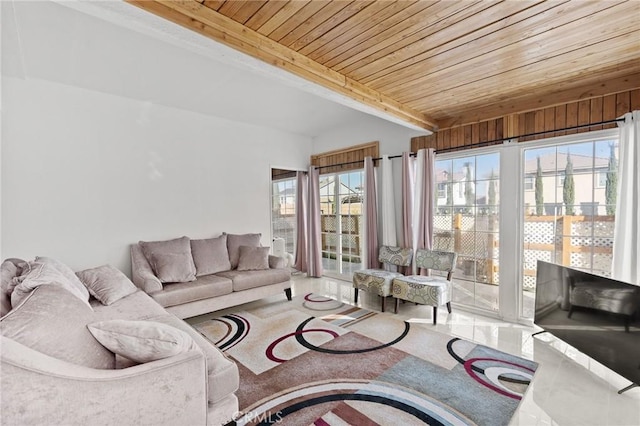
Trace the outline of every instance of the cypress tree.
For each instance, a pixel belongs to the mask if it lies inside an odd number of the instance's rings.
[[[615,215],[617,196],[617,161],[615,155],[615,148],[612,143],[610,146],[610,154],[605,186],[606,212],[607,215],[611,216]]]
[[[471,209],[474,204],[475,206],[475,195],[473,191],[472,184],[471,179],[472,181],[472,176],[471,172],[470,163],[467,163],[467,168],[465,188],[465,202],[468,209]]]
[[[539,216],[543,215],[543,207],[544,203],[543,196],[543,189],[542,172],[540,158],[538,155],[537,160],[537,168],[535,180],[535,195],[536,211],[536,215]]]
[[[488,196],[489,214],[495,214],[496,197],[495,176],[496,178],[494,171],[492,170],[490,178],[491,178],[489,185]]]
[[[569,152],[567,155],[567,162],[565,170],[565,177],[563,187],[563,201],[565,205],[565,215],[574,215],[575,213],[574,207],[575,197],[575,191],[573,173],[573,166],[571,158]]]

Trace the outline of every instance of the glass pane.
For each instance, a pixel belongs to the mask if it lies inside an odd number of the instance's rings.
[[[436,170],[435,175],[436,173],[436,182],[452,182],[452,160],[446,160],[444,161],[436,161],[435,166]]]
[[[615,208],[614,188],[617,180],[617,142],[610,140],[591,141],[525,151],[525,179],[533,174],[533,190],[527,191],[525,182],[524,203],[523,289],[523,316],[532,318],[533,308],[529,307],[535,287],[536,260],[540,259],[588,271],[608,273],[611,263],[611,253]],[[551,157],[555,158],[555,171],[553,163]]]
[[[499,153],[493,153],[491,154],[482,155],[476,157],[476,179],[495,179],[499,177],[499,162],[500,160]]]

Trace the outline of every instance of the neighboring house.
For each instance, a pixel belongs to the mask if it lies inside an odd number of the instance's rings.
[[[606,204],[605,189],[609,158],[595,157],[588,155],[582,155],[571,153],[570,157],[573,164],[573,174],[575,193],[575,215],[605,215],[604,208],[597,208]],[[567,162],[567,153],[554,152],[540,156],[540,162],[542,173],[542,179],[544,210],[544,215],[562,215],[563,198],[564,172]],[[524,189],[524,203],[529,209],[528,213],[535,214],[535,180],[537,169],[537,157],[526,161],[524,167],[525,172]]]
[[[339,183],[340,187],[338,193],[340,208],[340,214],[347,215],[347,214],[356,215],[360,215],[362,211],[362,204],[363,200],[362,187],[358,186],[352,188],[340,181]],[[320,203],[322,215],[333,214],[337,213],[335,190],[334,183],[336,179],[333,176],[320,179]]]

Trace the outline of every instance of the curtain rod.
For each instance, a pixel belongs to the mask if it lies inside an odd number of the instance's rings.
[[[441,153],[452,152],[475,147],[489,146],[498,142],[503,142],[508,140],[541,135],[545,134],[590,127],[615,123],[624,121],[624,117],[616,119],[587,124],[573,126],[564,128],[545,131],[531,133],[514,136],[506,138],[496,139],[489,141],[485,141],[462,146],[439,149],[434,152]],[[331,167],[339,167],[354,164],[361,164],[362,160],[357,161],[347,162],[331,165],[321,166],[317,167],[318,170]],[[388,156],[389,159],[400,158],[403,156],[399,155]],[[374,161],[378,161],[382,159],[381,157],[371,159]],[[409,156],[416,156],[416,153],[411,152]]]

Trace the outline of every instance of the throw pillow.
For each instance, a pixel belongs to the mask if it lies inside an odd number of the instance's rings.
[[[254,234],[227,234],[227,244],[229,255],[230,263],[232,269],[236,269],[238,265],[239,257],[239,250],[240,246],[260,247],[260,243],[261,233],[256,233]]]
[[[162,359],[185,352],[195,347],[192,338],[186,333],[171,326],[157,322],[147,321],[109,320],[87,325],[88,329],[99,342],[112,352],[134,361],[141,363]]]
[[[113,369],[115,365],[115,356],[95,339],[85,326],[96,321],[95,313],[81,300],[63,288],[55,285],[40,285],[27,295],[24,300],[0,320],[0,330],[2,335],[10,338],[34,350],[58,359],[82,366],[99,369]]]
[[[86,286],[90,294],[104,305],[109,305],[137,291],[137,287],[119,270],[111,265],[104,265],[97,267],[77,272],[76,274],[84,285]]]
[[[231,268],[227,246],[227,235],[224,234],[219,237],[210,239],[190,240],[193,259],[196,267],[196,276],[208,275],[223,271],[229,271]]]
[[[239,271],[254,270],[262,270],[269,269],[269,255],[270,247],[260,247],[240,246],[239,251],[239,260],[237,270]]]
[[[11,295],[11,302],[13,309],[32,291],[37,287],[41,285],[54,285],[64,288],[85,303],[89,308],[89,293],[87,289],[71,269],[63,263],[51,258],[43,257],[36,257],[35,261],[26,262],[23,268],[22,275],[15,277],[13,281],[16,285]]]
[[[195,281],[196,277],[196,268],[192,257],[190,241],[188,237],[184,236],[173,240],[145,242],[141,240],[139,243],[146,258],[150,264],[155,274],[162,283]]]

